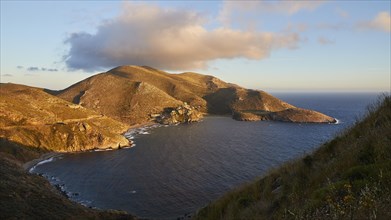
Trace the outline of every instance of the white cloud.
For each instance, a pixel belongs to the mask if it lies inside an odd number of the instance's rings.
[[[28,67],[27,70],[30,71],[38,71],[41,69],[38,67]]]
[[[51,68],[41,67],[32,66],[30,67],[29,67],[25,70],[33,72],[39,71],[43,71],[56,72],[59,70],[55,68]],[[20,70],[19,66],[18,67]]]
[[[237,30],[225,27],[221,27],[211,30],[204,28],[206,18],[195,12],[163,8],[148,4],[124,3],[122,14],[115,18],[104,22],[98,27],[96,34],[82,33],[74,33],[65,41],[71,46],[65,60],[68,68],[92,71],[126,64],[147,65],[168,70],[184,70],[206,68],[208,61],[219,59],[228,59],[240,57],[258,60],[269,56],[272,50],[283,48],[295,48],[300,40],[298,35],[294,33],[286,33],[282,34],[267,32]]]
[[[389,12],[380,12],[370,21],[363,22],[358,25],[359,28],[365,29],[369,29],[378,30],[386,32],[391,32],[391,17]]]

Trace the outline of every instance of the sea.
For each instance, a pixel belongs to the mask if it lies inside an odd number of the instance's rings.
[[[140,217],[154,219],[177,219],[185,218],[230,190],[261,177],[284,163],[304,156],[314,151],[323,144],[350,127],[365,115],[368,105],[375,103],[379,95],[375,93],[275,93],[273,95],[295,106],[319,111],[338,119],[338,124],[308,124],[267,121],[249,122],[236,121],[227,116],[207,116],[200,123],[185,124],[174,126],[156,126],[144,127],[128,132],[127,137],[133,138],[135,145],[127,149],[108,151],[64,154],[34,167],[30,172],[42,174],[53,184],[65,191],[70,198],[86,206],[101,209],[123,210]]]

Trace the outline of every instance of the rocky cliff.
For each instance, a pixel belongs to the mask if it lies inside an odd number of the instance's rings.
[[[0,137],[24,145],[59,152],[64,152],[83,151],[98,148],[116,148],[129,145],[129,141],[121,135],[128,127],[127,125],[80,106],[66,101],[46,93],[42,89],[13,84],[0,84]]]

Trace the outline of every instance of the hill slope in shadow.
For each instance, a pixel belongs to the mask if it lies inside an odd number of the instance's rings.
[[[370,109],[365,119],[358,123],[353,127],[334,139],[325,144],[312,154],[284,165],[260,179],[227,193],[198,212],[193,219],[282,219],[391,219],[391,96],[386,96],[375,106]]]

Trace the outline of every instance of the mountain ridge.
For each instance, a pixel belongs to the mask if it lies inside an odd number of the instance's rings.
[[[209,114],[228,114],[233,115],[237,113],[242,117],[233,117],[238,120],[247,120],[246,116],[253,116],[258,120],[276,120],[309,123],[313,122],[318,123],[333,123],[337,121],[333,118],[314,111],[304,111],[277,98],[263,91],[247,89],[234,84],[225,82],[213,76],[196,73],[188,72],[177,74],[172,74],[146,66],[120,66],[107,71],[90,77],[62,90],[58,91],[57,96],[66,100],[94,110],[107,115],[125,123],[132,124],[143,123],[150,120],[149,115],[153,114],[160,113],[167,107],[175,107],[185,102],[198,108],[201,112]],[[111,105],[122,106],[131,105],[132,108],[114,110],[105,104],[110,102]],[[135,83],[144,84],[146,88],[131,88],[131,84]],[[116,97],[114,98],[104,97],[106,93]],[[252,114],[240,114],[244,111],[252,111]],[[143,94],[145,96],[137,96],[136,92]],[[149,94],[148,101],[142,100],[148,97],[145,94]],[[283,112],[289,109],[293,109],[296,111],[291,111]],[[302,117],[303,113],[307,117]],[[127,89],[127,93],[123,91]]]
[[[131,145],[131,142],[121,135],[131,126],[147,123],[153,121],[167,124],[198,121],[204,114],[230,114],[234,119],[247,121],[262,120],[274,120],[294,122],[334,123],[335,119],[315,111],[298,108],[274,97],[263,91],[246,89],[234,84],[227,83],[213,76],[189,72],[177,74],[172,74],[146,66],[121,66],[87,78],[60,91],[56,91],[9,83],[0,85],[0,126],[0,137],[23,145],[61,152],[83,151],[98,148],[110,148],[114,149]]]

